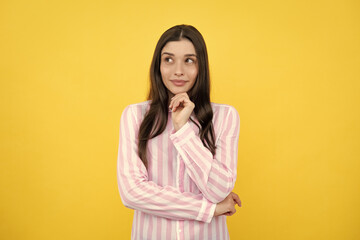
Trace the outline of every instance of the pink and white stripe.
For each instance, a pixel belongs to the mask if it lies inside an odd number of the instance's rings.
[[[213,120],[216,142],[216,152],[215,156],[203,145],[198,135],[198,127],[189,120],[181,129],[175,132],[172,124],[170,111],[166,129],[161,135],[148,141],[148,171],[137,154],[137,137],[139,128],[145,114],[149,107],[150,101],[140,103],[128,105],[122,113],[120,125],[120,135],[117,166],[117,175],[119,190],[123,204],[127,207],[135,210],[132,231],[131,239],[154,239],[158,240],[181,239],[215,240],[229,239],[225,216],[213,217],[216,204],[224,199],[233,189],[236,178],[238,143],[240,127],[240,121],[238,113],[232,106],[212,103],[214,115]]]

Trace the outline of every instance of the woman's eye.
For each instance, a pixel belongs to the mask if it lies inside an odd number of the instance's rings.
[[[186,61],[188,63],[194,63],[194,60],[190,58],[187,58]]]
[[[172,59],[170,58],[165,58],[165,62],[172,62]]]

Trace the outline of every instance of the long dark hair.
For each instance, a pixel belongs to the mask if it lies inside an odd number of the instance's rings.
[[[145,166],[148,166],[146,150],[148,140],[160,135],[166,128],[168,117],[168,91],[162,80],[160,69],[161,57],[161,52],[164,46],[170,41],[179,41],[182,39],[187,39],[191,41],[195,48],[199,65],[198,75],[193,87],[187,92],[191,101],[195,104],[194,113],[199,124],[190,118],[199,128],[199,132],[200,138],[204,145],[210,150],[213,155],[215,154],[215,136],[212,123],[213,113],[210,101],[210,82],[208,58],[206,44],[200,32],[194,26],[182,24],[172,27],[163,33],[157,44],[154,52],[150,69],[150,88],[148,100],[151,100],[150,108],[147,112],[140,126],[138,137],[138,153]]]

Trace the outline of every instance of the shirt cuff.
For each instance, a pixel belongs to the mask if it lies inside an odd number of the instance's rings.
[[[198,221],[207,222],[205,223],[210,223],[214,215],[215,210],[216,206],[216,204],[208,201],[206,198],[203,198],[203,202],[200,210],[198,215],[196,219]]]
[[[196,136],[194,131],[191,126],[189,122],[187,122],[177,131],[175,131],[175,129],[172,130],[170,135],[170,139],[173,141],[174,145],[178,145],[180,146],[187,142],[189,139],[195,136]]]

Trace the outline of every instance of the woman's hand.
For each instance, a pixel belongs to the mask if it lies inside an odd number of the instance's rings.
[[[224,215],[229,216],[233,215],[236,211],[235,206],[235,204],[238,204],[239,207],[241,207],[241,202],[239,197],[236,193],[232,192],[224,199],[224,200],[217,204],[215,210],[214,214],[215,218],[217,216]]]
[[[190,100],[187,93],[185,92],[186,93],[181,93],[177,94],[171,98],[170,104],[169,107],[172,111],[172,120],[175,130],[178,131],[188,120],[192,112],[196,105],[192,102]]]

